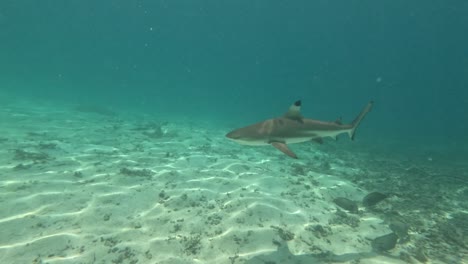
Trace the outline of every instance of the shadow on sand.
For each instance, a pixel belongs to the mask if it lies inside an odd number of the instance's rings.
[[[247,264],[267,264],[283,263],[294,264],[327,263],[335,263],[348,262],[362,259],[375,257],[381,255],[401,261],[399,258],[392,256],[388,254],[373,252],[350,253],[339,255],[333,254],[332,252],[328,252],[319,254],[309,254],[295,255],[291,253],[288,247],[287,243],[275,241],[274,243],[278,245],[278,250],[274,252],[258,255],[250,259],[245,262]]]

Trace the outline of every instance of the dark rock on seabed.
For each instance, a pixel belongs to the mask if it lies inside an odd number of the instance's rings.
[[[358,205],[356,202],[346,198],[342,197],[338,197],[334,199],[333,202],[340,207],[352,213],[358,213]]]
[[[387,251],[392,249],[395,248],[398,238],[398,237],[395,233],[392,233],[378,237],[373,240],[372,239],[371,245],[374,251],[379,252]]]
[[[362,202],[364,206],[369,207],[374,206],[388,197],[387,195],[379,192],[371,192],[364,197]]]

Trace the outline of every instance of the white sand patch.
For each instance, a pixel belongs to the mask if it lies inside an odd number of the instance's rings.
[[[64,109],[60,111],[45,107],[36,110],[30,106],[21,110],[16,109],[5,112],[0,117],[10,125],[3,128],[0,173],[0,263],[263,263],[270,259],[279,263],[308,263],[333,257],[334,261],[351,262],[361,259],[361,263],[404,263],[397,258],[371,253],[370,239],[391,232],[383,220],[369,212],[361,210],[360,214],[339,213],[332,200],[338,196],[360,201],[366,193],[344,178],[340,172],[359,173],[355,168],[351,170],[335,160],[331,168],[324,173],[309,164],[319,161],[308,161],[306,152],[301,152],[303,159],[298,161],[287,158],[272,147],[259,148],[241,147],[224,139],[222,128],[188,126],[176,122],[161,126],[162,135],[157,136],[159,119],[150,124],[135,117],[127,120]]]

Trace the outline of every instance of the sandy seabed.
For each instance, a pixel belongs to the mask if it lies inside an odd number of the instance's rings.
[[[383,154],[379,149],[345,139],[336,142],[328,141],[323,145],[303,143],[290,146],[300,156],[299,160],[291,159],[272,147],[245,147],[229,141],[223,135],[233,127],[197,122],[170,119],[166,117],[127,113],[115,113],[108,109],[95,106],[53,106],[44,103],[17,102],[1,105],[0,164],[0,263],[259,263],[467,263],[468,233],[468,166],[462,162],[442,166],[436,154],[415,156]],[[398,240],[393,249],[379,251],[372,245],[376,238],[397,232]],[[372,191],[384,192],[388,197],[374,206],[366,208],[360,201]],[[355,201],[359,209],[354,213],[339,206],[333,201],[340,197]],[[407,233],[389,227],[395,221],[408,227]]]

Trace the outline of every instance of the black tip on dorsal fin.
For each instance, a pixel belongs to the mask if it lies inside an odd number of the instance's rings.
[[[293,105],[291,105],[287,112],[284,115],[284,117],[301,122],[302,124],[303,120],[303,118],[300,111],[301,105],[301,100],[297,100]]]

